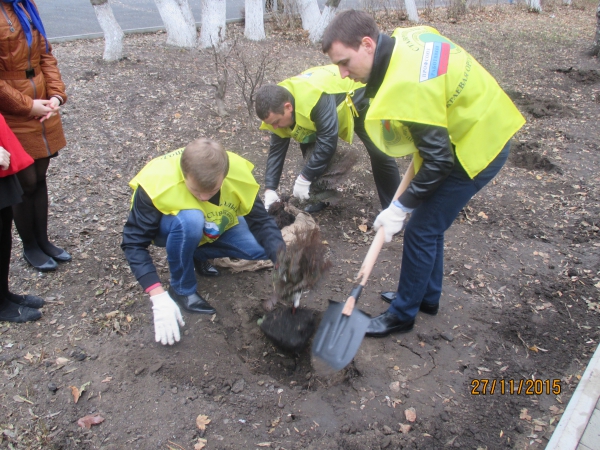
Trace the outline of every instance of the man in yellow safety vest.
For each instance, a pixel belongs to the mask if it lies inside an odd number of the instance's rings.
[[[171,345],[180,340],[179,326],[184,325],[178,304],[190,313],[213,314],[217,311],[198,293],[194,267],[200,276],[219,276],[218,271],[207,261],[214,258],[230,257],[248,260],[276,260],[277,252],[285,245],[281,233],[272,217],[268,215],[258,194],[259,186],[252,174],[253,164],[237,155],[224,150],[217,142],[206,139],[197,139],[185,147],[152,160],[131,180],[130,185],[134,191],[130,213],[123,232],[122,248],[134,275],[153,303],[153,308],[156,342]],[[165,292],[148,250],[150,244],[165,247],[170,270],[170,288]]]
[[[364,118],[368,109],[368,100],[364,95],[364,84],[341,78],[337,67],[332,65],[311,68],[276,85],[265,85],[258,90],[255,104],[258,117],[263,121],[261,128],[271,132],[270,145],[265,174],[265,205],[268,209],[272,203],[279,200],[277,191],[291,138],[298,142],[306,163],[297,178],[293,190],[293,195],[300,199],[308,199],[311,184],[323,174],[337,149],[338,137],[351,144],[355,132],[364,144],[369,154],[374,178],[380,202],[384,208],[389,205],[400,181],[400,177],[395,160],[378,149],[369,138],[364,129]],[[323,206],[318,204],[306,210],[313,212]],[[313,147],[312,153],[308,150]]]
[[[414,155],[407,172],[410,182],[404,192],[397,192],[391,205],[376,217],[374,228],[384,227],[387,243],[402,229],[407,216],[411,214],[404,231],[403,252],[399,284],[396,292],[384,292],[381,296],[391,304],[387,311],[371,320],[366,335],[378,337],[412,330],[418,311],[433,315],[437,314],[442,291],[444,234],[466,203],[498,173],[508,157],[511,137],[525,124],[524,118],[495,80],[471,55],[431,27],[425,26],[396,29],[391,37],[381,33],[372,17],[363,11],[348,10],[336,15],[323,35],[322,49],[339,68],[341,77],[366,84],[366,96],[372,100],[364,122],[368,135],[377,146],[390,156]]]

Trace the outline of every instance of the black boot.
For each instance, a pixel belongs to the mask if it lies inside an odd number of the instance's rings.
[[[403,333],[411,331],[414,325],[414,320],[406,321],[401,321],[396,314],[387,311],[376,317],[371,319],[366,332],[366,336],[375,337],[384,337],[392,333]]]
[[[20,295],[9,292],[5,297],[8,301],[15,303],[22,306],[27,306],[27,307],[39,309],[45,305],[45,301],[40,297],[32,295]]]
[[[201,276],[214,277],[219,276],[220,272],[213,266],[207,261],[200,261],[194,260],[194,264],[196,272]]]
[[[38,320],[43,314],[37,309],[19,305],[15,303],[5,300],[4,299],[0,305],[0,322],[3,321],[18,323],[23,323]]]
[[[439,308],[439,304],[431,304],[422,302],[419,308],[420,311],[426,314],[433,315],[433,316],[437,315]],[[380,293],[381,299],[388,303],[390,303],[394,300],[396,296],[396,292],[389,291]]]
[[[205,300],[201,297],[199,293],[195,293],[187,296],[178,294],[174,291],[172,287],[169,287],[168,291],[170,296],[174,300],[183,308],[187,311],[194,313],[205,314],[215,314],[216,310]]]

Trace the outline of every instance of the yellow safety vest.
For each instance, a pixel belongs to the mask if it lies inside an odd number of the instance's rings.
[[[352,143],[354,132],[354,117],[358,115],[351,98],[355,90],[366,85],[353,81],[348,78],[341,79],[339,69],[336,65],[329,65],[311,68],[298,75],[282,81],[279,85],[288,90],[294,98],[295,102],[294,108],[295,120],[294,128],[281,128],[275,129],[270,125],[263,122],[260,128],[268,130],[283,138],[292,138],[301,143],[310,143],[316,141],[316,127],[310,116],[313,109],[323,93],[332,94],[346,93],[346,99],[337,106],[338,124],[338,136],[347,142]]]
[[[512,137],[524,124],[525,120],[513,103],[491,75],[466,51],[443,36],[436,29],[426,26],[406,28],[397,28],[393,34],[395,45],[390,63],[382,83],[366,115],[365,128],[375,144],[387,154],[396,157],[413,154],[416,171],[422,162],[409,131],[401,122],[413,122],[447,128],[458,159],[470,177],[474,177],[489,165]]]
[[[186,186],[180,163],[181,155],[184,149],[182,148],[152,160],[130,181],[129,186],[135,191],[138,186],[142,186],[156,208],[165,215],[176,215],[182,210],[201,210],[204,214],[205,219],[203,235],[199,245],[215,241],[223,232],[239,223],[238,216],[246,216],[252,209],[259,187],[252,174],[253,164],[241,157],[231,152],[227,152],[229,157],[229,171],[221,187],[219,205],[215,205],[207,201],[200,201],[190,193]]]

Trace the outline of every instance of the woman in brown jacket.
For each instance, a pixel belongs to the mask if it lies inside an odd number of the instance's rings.
[[[58,262],[69,261],[72,257],[65,251],[49,242],[47,231],[48,209],[48,198],[46,175],[50,160],[66,144],[59,113],[60,107],[67,99],[63,82],[36,7],[32,0],[0,0],[0,112],[25,149],[34,159],[35,163],[17,174],[24,193],[22,203],[13,207],[15,223],[23,244],[24,258],[33,266],[42,271],[55,270]]]

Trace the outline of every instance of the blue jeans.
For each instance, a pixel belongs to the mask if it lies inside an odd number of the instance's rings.
[[[403,321],[409,321],[415,318],[422,302],[431,305],[438,305],[442,291],[444,247],[444,234],[462,209],[474,195],[488,183],[500,170],[506,161],[509,153],[510,143],[508,143],[496,158],[480,173],[471,180],[458,163],[449,176],[432,195],[413,211],[404,231],[402,263],[397,293],[388,310],[394,313]]]
[[[197,291],[197,282],[193,263],[194,259],[201,262],[212,258],[229,257],[250,260],[269,259],[264,250],[256,240],[243,217],[238,217],[239,224],[225,231],[216,241],[198,246],[202,238],[205,219],[201,210],[184,210],[175,215],[165,215],[161,218],[159,233],[153,243],[160,247],[165,247],[171,275],[170,283],[175,292],[181,295],[191,295]]]

